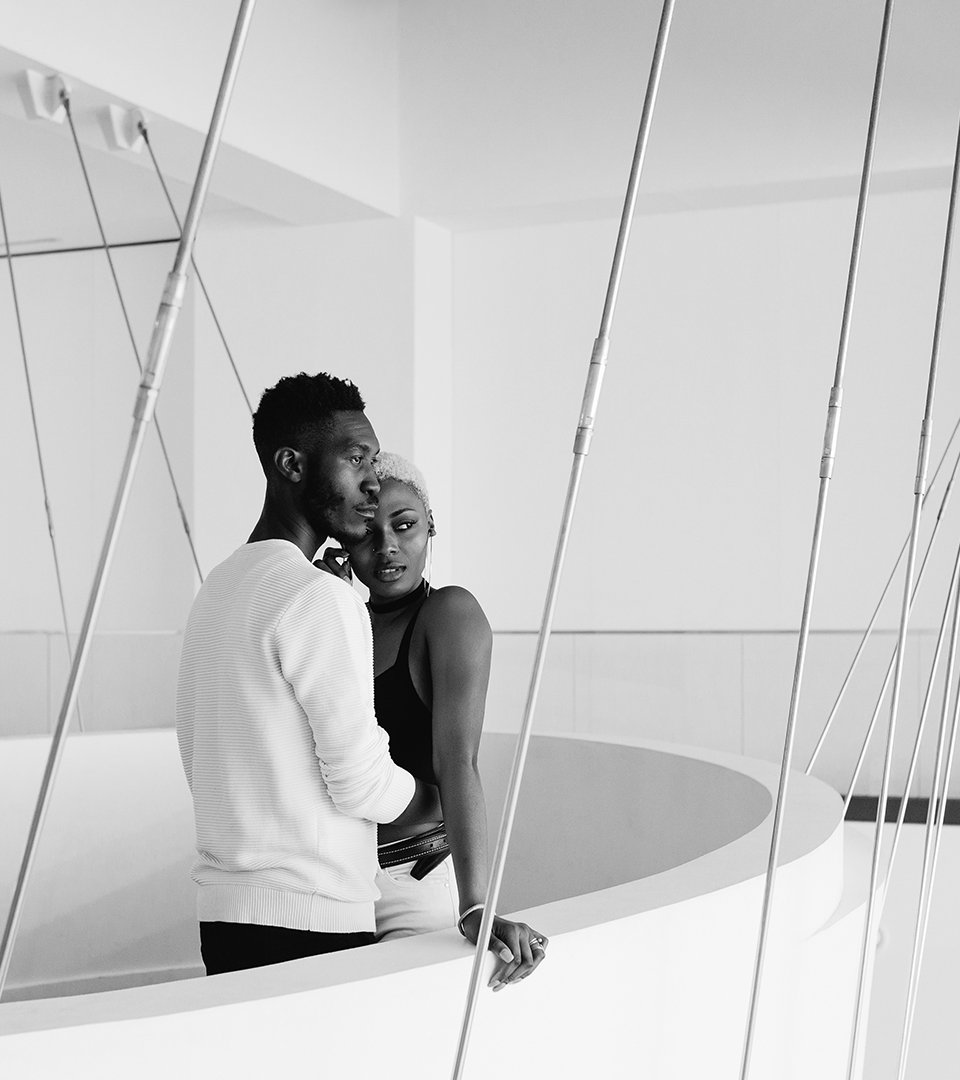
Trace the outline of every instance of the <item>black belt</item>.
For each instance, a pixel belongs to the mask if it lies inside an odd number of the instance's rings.
[[[440,824],[437,828],[416,836],[384,844],[378,847],[378,859],[381,869],[400,865],[413,861],[414,865],[410,872],[414,879],[421,880],[447,858],[450,852],[444,825]]]

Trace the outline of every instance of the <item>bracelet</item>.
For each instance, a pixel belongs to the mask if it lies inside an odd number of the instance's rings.
[[[482,911],[484,908],[484,903],[479,903],[470,907],[460,915],[457,921],[457,928],[461,936],[467,937],[466,936],[463,926],[464,921],[468,916],[477,911]]]

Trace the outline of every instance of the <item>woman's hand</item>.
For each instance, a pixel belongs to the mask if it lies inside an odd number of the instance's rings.
[[[340,578],[351,585],[353,580],[352,570],[350,566],[348,552],[342,549],[330,547],[323,552],[321,559],[315,560],[313,565]]]
[[[519,982],[533,972],[544,959],[548,940],[525,923],[495,917],[489,947],[500,959],[489,984],[496,992],[508,985]],[[464,934],[472,944],[476,944],[483,912],[479,910],[468,915],[462,924]]]

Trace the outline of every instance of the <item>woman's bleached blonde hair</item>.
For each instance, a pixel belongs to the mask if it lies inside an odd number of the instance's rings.
[[[398,454],[387,452],[382,452],[374,466],[377,476],[381,483],[387,480],[392,480],[405,484],[415,492],[422,502],[427,515],[431,514],[429,497],[425,480],[419,469],[412,463]]]

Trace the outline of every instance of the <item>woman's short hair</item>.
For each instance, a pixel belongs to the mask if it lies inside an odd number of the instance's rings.
[[[419,469],[412,463],[398,454],[387,452],[382,452],[374,466],[377,476],[381,483],[387,480],[392,480],[405,484],[415,492],[422,502],[428,516],[431,512],[429,497],[425,480]]]

